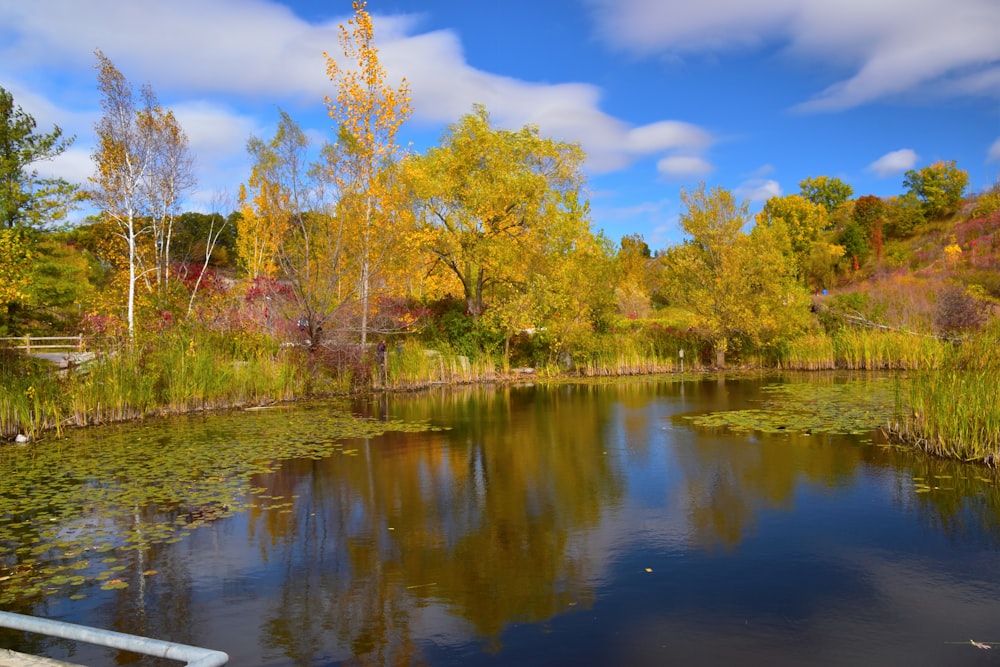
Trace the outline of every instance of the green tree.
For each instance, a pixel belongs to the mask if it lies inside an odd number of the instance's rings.
[[[15,107],[12,94],[0,86],[0,226],[7,228],[22,227],[34,227],[62,220],[75,199],[77,187],[61,179],[43,178],[32,166],[41,161],[51,160],[64,152],[73,143],[73,138],[63,138],[61,129],[56,125],[49,134],[36,134],[36,120],[19,106]]]
[[[724,367],[727,350],[742,343],[765,345],[801,329],[808,318],[808,295],[796,278],[796,266],[790,255],[789,240],[782,226],[756,225],[749,235],[742,230],[748,219],[748,204],[736,202],[731,192],[720,187],[707,191],[703,183],[696,191],[680,193],[685,209],[679,219],[688,237],[683,244],[669,249],[661,256],[664,291],[672,302],[691,311],[713,342],[718,367]]]
[[[0,259],[0,331],[12,334],[17,327],[15,323],[28,295],[29,274],[38,240],[37,230],[43,225],[63,220],[77,199],[77,187],[59,179],[41,177],[33,166],[40,161],[51,160],[65,151],[74,139],[64,139],[58,125],[48,134],[37,134],[35,119],[14,103],[12,94],[0,86]]]
[[[825,206],[828,213],[832,213],[836,208],[850,199],[853,195],[853,189],[850,185],[835,177],[829,177],[824,175],[813,178],[807,177],[799,183],[801,195],[814,204]]]
[[[476,320],[484,313],[492,298],[514,293],[524,282],[533,263],[553,245],[553,239],[587,233],[586,206],[579,202],[583,154],[577,146],[542,138],[533,125],[514,131],[493,129],[485,107],[477,105],[474,111],[449,128],[441,146],[428,150],[426,155],[408,160],[406,166],[418,203],[421,228],[416,237],[436,260],[431,270],[442,268],[459,281],[469,314]]]
[[[957,168],[954,160],[946,162],[942,160],[920,170],[910,170],[905,173],[904,186],[908,188],[907,193],[915,197],[920,201],[925,218],[932,219],[950,214],[961,200],[968,183],[968,173]]]

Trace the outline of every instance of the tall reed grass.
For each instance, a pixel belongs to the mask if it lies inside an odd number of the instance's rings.
[[[770,365],[783,370],[826,370],[835,369],[858,370],[908,370],[940,368],[950,353],[952,344],[932,337],[877,329],[851,328],[842,330],[831,336],[823,333],[809,333],[784,342],[765,352],[762,357],[763,365]]]
[[[496,379],[498,366],[493,357],[485,354],[475,358],[455,354],[449,349],[428,349],[418,341],[408,341],[390,350],[386,356],[386,366],[384,370],[376,369],[373,381],[374,387],[382,389],[405,390],[415,389],[440,384],[461,384]]]
[[[83,367],[60,374],[42,362],[6,353],[0,359],[0,437],[11,437],[20,432],[34,438],[43,430],[65,426],[128,420],[153,414],[245,405],[284,400],[303,395],[311,379],[295,350],[282,349],[274,342],[263,337],[251,340],[244,334],[226,335],[214,332],[180,330],[166,333],[155,340],[122,345],[103,351],[99,358]]]
[[[997,369],[953,369],[921,373],[909,379],[905,394],[897,404],[897,416],[889,426],[890,435],[899,441],[913,445],[929,453],[950,458],[982,461],[994,467],[1000,462],[1000,384],[997,379]]]
[[[995,467],[1000,463],[1000,356],[1000,328],[994,326],[993,330],[953,347],[939,370],[925,370],[912,374],[897,391],[896,417],[888,427],[890,436],[899,441],[910,444],[930,453],[951,458],[980,461]]]

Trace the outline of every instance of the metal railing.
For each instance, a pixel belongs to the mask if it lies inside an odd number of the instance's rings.
[[[224,652],[143,637],[112,631],[47,619],[0,611],[0,626],[18,630],[133,652],[145,655],[183,662],[189,667],[220,667],[228,662],[229,656]]]

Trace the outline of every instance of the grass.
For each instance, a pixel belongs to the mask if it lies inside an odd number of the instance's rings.
[[[436,384],[459,384],[492,379],[496,377],[497,364],[493,358],[487,355],[472,359],[466,356],[455,354],[448,350],[436,350],[428,349],[418,341],[409,341],[391,350],[386,356],[385,378],[375,378],[375,387],[396,390],[407,390],[420,388]]]
[[[44,363],[10,354],[0,358],[0,431],[0,437],[11,437],[21,432],[33,438],[48,429],[134,419],[149,415],[280,401],[306,395],[308,386],[315,384],[294,350],[287,350],[264,338],[249,341],[215,332],[177,330],[163,335],[154,341],[105,351],[98,360],[70,373],[59,375]]]
[[[821,333],[805,334],[782,344],[763,356],[762,363],[786,370],[826,370],[835,369],[858,370],[908,370],[940,368],[950,352],[951,344],[932,337],[877,329],[847,328],[831,336]]]
[[[1000,326],[995,325],[991,331],[952,349],[940,369],[935,371],[926,370],[915,373],[907,381],[905,387],[898,390],[896,416],[887,429],[895,440],[910,444],[935,455],[966,460],[981,461],[995,467],[1000,461],[1000,356],[996,353],[1000,342]]]

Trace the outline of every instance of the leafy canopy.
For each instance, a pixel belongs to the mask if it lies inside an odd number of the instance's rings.
[[[14,103],[12,94],[0,86],[0,226],[10,228],[21,226],[37,227],[64,218],[75,197],[77,188],[62,179],[44,178],[32,166],[38,162],[52,159],[63,153],[73,142],[73,138],[63,138],[61,129],[56,125],[49,134],[37,134],[35,119]]]
[[[825,206],[827,213],[832,213],[837,207],[846,202],[853,196],[853,188],[848,184],[837,178],[823,175],[813,178],[809,176],[799,183],[801,195],[814,204]]]
[[[761,345],[776,342],[804,327],[808,317],[808,296],[796,277],[796,265],[791,256],[787,234],[781,226],[756,225],[750,234],[742,230],[749,217],[747,202],[737,203],[731,192],[720,187],[708,191],[703,183],[695,192],[682,191],[681,196],[685,209],[679,219],[688,237],[682,245],[671,248],[661,256],[664,292],[673,303],[691,311],[714,342],[717,365],[725,366],[725,353],[733,346],[745,342]]]
[[[956,167],[954,161],[939,161],[920,170],[910,170],[905,173],[904,186],[908,188],[907,194],[919,200],[925,217],[929,219],[944,216],[952,212],[961,200],[968,183],[968,173]]]

